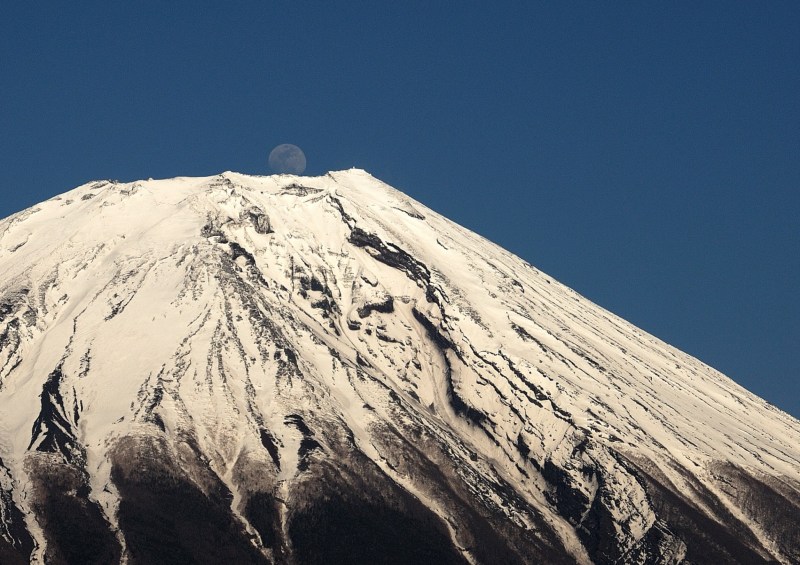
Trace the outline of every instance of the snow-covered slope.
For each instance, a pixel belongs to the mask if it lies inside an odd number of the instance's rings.
[[[800,422],[743,389],[720,373],[607,312],[508,252],[428,209],[359,169],[315,177],[257,177],[235,174],[130,183],[94,182],[0,221],[0,563],[138,563],[369,563],[755,563],[800,561]]]

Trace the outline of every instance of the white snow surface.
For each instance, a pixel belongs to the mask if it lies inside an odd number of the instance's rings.
[[[57,366],[63,368],[64,411],[85,451],[94,494],[113,524],[116,500],[109,478],[108,448],[116,438],[147,431],[147,405],[153,405],[168,432],[191,428],[216,473],[227,482],[239,453],[260,451],[259,426],[273,431],[282,457],[279,482],[288,483],[298,474],[300,433],[283,422],[290,413],[318,413],[319,421],[345,422],[362,451],[432,508],[440,508],[434,497],[394,470],[372,433],[375,422],[394,418],[383,386],[432,428],[459,437],[478,458],[464,458],[478,475],[496,474],[514,485],[530,503],[544,509],[546,485],[533,468],[550,460],[576,469],[577,457],[587,457],[621,483],[613,487],[623,496],[616,510],[631,539],[640,537],[655,521],[643,490],[604,449],[649,461],[677,486],[687,481],[676,465],[710,486],[767,546],[770,539],[709,481],[715,462],[731,462],[751,472],[800,482],[800,422],[751,393],[717,371],[608,312],[502,248],[456,224],[361,170],[353,169],[317,177],[253,176],[227,172],[212,177],[86,184],[0,222],[0,295],[25,322],[0,345],[0,458],[25,491],[25,456],[43,437],[31,439],[45,381]],[[428,273],[429,288],[414,274],[381,261],[374,246],[353,244],[352,228],[377,237],[397,257],[410,257]],[[220,271],[221,257],[237,256],[230,241],[245,251],[233,261],[260,298],[249,305],[234,296]],[[570,524],[551,510],[544,513],[579,562],[588,560]],[[448,399],[447,364],[452,367],[452,391],[486,418],[483,429],[459,413]],[[418,319],[423,314],[453,345],[448,350],[418,345],[430,341]],[[290,345],[304,378],[285,379],[275,361]],[[282,334],[270,342],[253,324],[249,307],[277,322]],[[575,471],[575,481],[591,499],[599,484]],[[587,437],[595,449],[576,457],[575,445]],[[382,304],[392,297],[392,314],[363,308]],[[360,365],[382,384],[356,379]],[[522,442],[531,452],[526,459],[515,446]],[[14,494],[24,509],[24,495]]]

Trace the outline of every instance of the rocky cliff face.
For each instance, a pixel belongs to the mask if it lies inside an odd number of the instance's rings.
[[[104,181],[89,184],[0,221],[0,563],[76,563],[788,563],[800,561],[800,424],[712,369],[603,310],[506,251],[443,218],[362,171],[353,170],[317,177],[224,175],[122,184]]]

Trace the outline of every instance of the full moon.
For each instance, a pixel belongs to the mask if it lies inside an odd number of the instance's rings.
[[[288,173],[301,175],[305,170],[306,166],[306,158],[302,150],[298,147],[292,144],[281,144],[274,148],[271,152],[268,159],[269,166],[277,173]]]

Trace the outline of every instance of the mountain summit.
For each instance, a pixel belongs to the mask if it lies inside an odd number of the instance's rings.
[[[0,563],[503,563],[796,563],[800,561],[800,422],[748,392],[723,375],[595,305],[517,257],[441,216],[358,169],[318,177],[223,175],[128,183],[92,182],[0,221]]]

